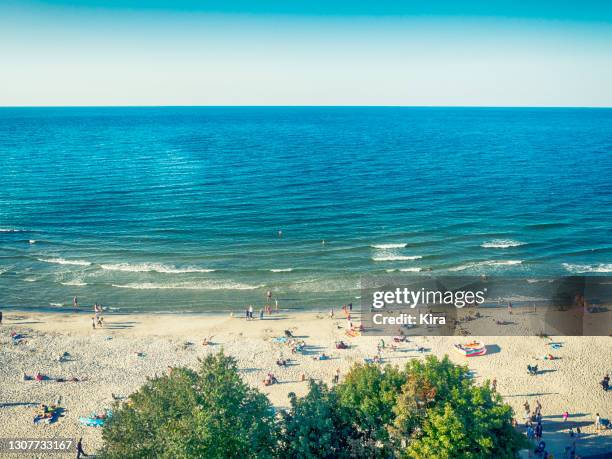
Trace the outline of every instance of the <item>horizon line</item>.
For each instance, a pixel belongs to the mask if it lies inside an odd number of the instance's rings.
[[[130,104],[108,105],[92,105],[0,105],[0,109],[29,108],[531,108],[554,109],[611,109],[612,105],[574,105],[470,105],[376,105],[372,104],[364,105],[357,104],[329,105],[325,104],[309,105],[293,104],[281,105],[241,105],[237,104],[221,105],[206,105],[166,104],[134,105]]]

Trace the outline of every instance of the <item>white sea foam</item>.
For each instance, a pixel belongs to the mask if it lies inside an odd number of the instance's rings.
[[[88,284],[80,280],[76,279],[74,280],[73,280],[65,282],[61,282],[61,285],[70,286],[85,286]]]
[[[34,277],[27,277],[23,279],[25,282],[36,282],[38,279]]]
[[[21,232],[22,230],[11,228],[0,228],[0,233],[4,232],[8,233],[15,232]]]
[[[38,241],[31,239],[30,239],[29,242],[29,244],[34,244]]]
[[[507,248],[520,246],[525,244],[519,241],[502,239],[497,239],[482,243],[480,247],[487,248]]]
[[[4,274],[5,272],[9,271],[10,268],[6,267],[1,267],[0,270],[0,275]]]
[[[387,261],[405,261],[421,259],[423,257],[421,256],[411,256],[397,255],[389,254],[387,255],[383,255],[372,257],[373,262],[374,261],[380,262]]]
[[[86,266],[90,266],[92,263],[87,261],[81,260],[67,260],[63,258],[52,258],[48,259],[38,258],[39,261],[48,263],[64,265]]]
[[[285,272],[289,272],[293,271],[293,268],[281,268],[277,269],[270,269],[270,272],[277,273]]]
[[[53,303],[49,303],[50,306],[58,307],[62,307],[65,306],[61,303],[55,303],[51,302]]]
[[[390,243],[386,244],[375,244],[370,247],[372,247],[376,249],[384,249],[382,250],[389,249],[400,248],[404,248],[408,245],[405,243]]]
[[[335,292],[340,291],[342,292],[359,289],[359,282],[351,279],[327,279],[312,278],[294,282],[289,288],[291,291],[304,293],[313,292]]]
[[[612,272],[612,263],[603,263],[591,265],[585,264],[575,264],[563,263],[564,268],[568,271],[574,273],[605,273]]]
[[[152,283],[148,282],[144,283],[112,284],[113,287],[120,288],[142,290],[164,290],[168,289],[201,290],[252,290],[264,287],[264,285],[252,285],[228,281],[202,281],[200,282],[163,283]]]
[[[399,271],[402,272],[418,272],[422,271],[422,268],[416,267],[412,267],[408,268],[400,268]]]
[[[100,264],[101,268],[105,270],[127,272],[153,272],[174,274],[187,273],[205,273],[214,272],[214,269],[208,269],[190,266],[186,267],[178,267],[171,265],[167,265],[159,263],[137,263],[133,264],[127,263],[117,263],[115,264]]]
[[[458,266],[449,269],[449,271],[459,271],[483,267],[498,267],[518,265],[522,264],[522,260],[489,260],[491,261],[476,262]]]

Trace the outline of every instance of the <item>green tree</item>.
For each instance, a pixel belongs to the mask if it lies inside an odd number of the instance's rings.
[[[276,443],[276,430],[273,409],[266,396],[246,385],[241,379],[234,359],[219,353],[205,358],[197,372],[186,369],[174,369],[170,375],[151,379],[139,390],[130,396],[128,402],[115,407],[112,419],[104,426],[103,436],[104,444],[102,456],[109,458],[193,458],[197,457],[216,458],[227,458],[272,457]]]
[[[335,387],[341,405],[349,416],[360,436],[362,452],[370,457],[374,456],[388,457],[392,450],[391,448],[388,427],[393,422],[395,415],[393,411],[398,396],[406,380],[405,374],[395,367],[389,365],[382,369],[378,365],[370,364],[356,364],[350,370],[341,384]]]
[[[395,407],[396,416],[392,430],[398,444],[402,445],[397,452],[397,456],[418,459],[438,458],[443,459],[458,459],[513,458],[518,450],[524,446],[524,438],[512,426],[513,409],[502,403],[500,396],[492,392],[488,385],[481,387],[475,386],[469,377],[467,367],[454,365],[446,356],[442,361],[431,355],[425,362],[415,361],[408,362],[406,369],[406,381]]]
[[[351,446],[356,437],[356,433],[347,418],[347,414],[340,404],[336,393],[324,384],[311,381],[307,395],[299,399],[294,393],[289,393],[290,403],[290,409],[283,413],[283,430],[279,457],[288,458],[336,458],[351,457]]]

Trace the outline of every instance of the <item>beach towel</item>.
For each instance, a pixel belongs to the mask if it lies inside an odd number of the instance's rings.
[[[272,339],[272,342],[279,343],[286,343],[288,339],[287,338],[287,337],[282,336],[284,337],[277,337]]]
[[[102,419],[90,417],[81,417],[80,416],[79,421],[82,425],[90,427],[103,427],[106,419]]]

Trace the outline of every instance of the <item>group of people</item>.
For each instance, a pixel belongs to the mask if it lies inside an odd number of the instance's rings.
[[[268,373],[266,376],[266,377],[263,382],[264,386],[269,386],[275,384],[279,383],[278,382],[277,378],[272,373]]]
[[[277,299],[274,299],[274,308],[273,310],[272,303],[273,296],[271,290],[267,290],[266,297],[267,301],[263,308],[260,309],[259,315],[259,319],[262,320],[264,319],[264,314],[272,315],[274,310],[278,311],[279,309],[279,304]],[[252,304],[247,306],[245,310],[245,316],[246,320],[254,320],[254,309]]]

